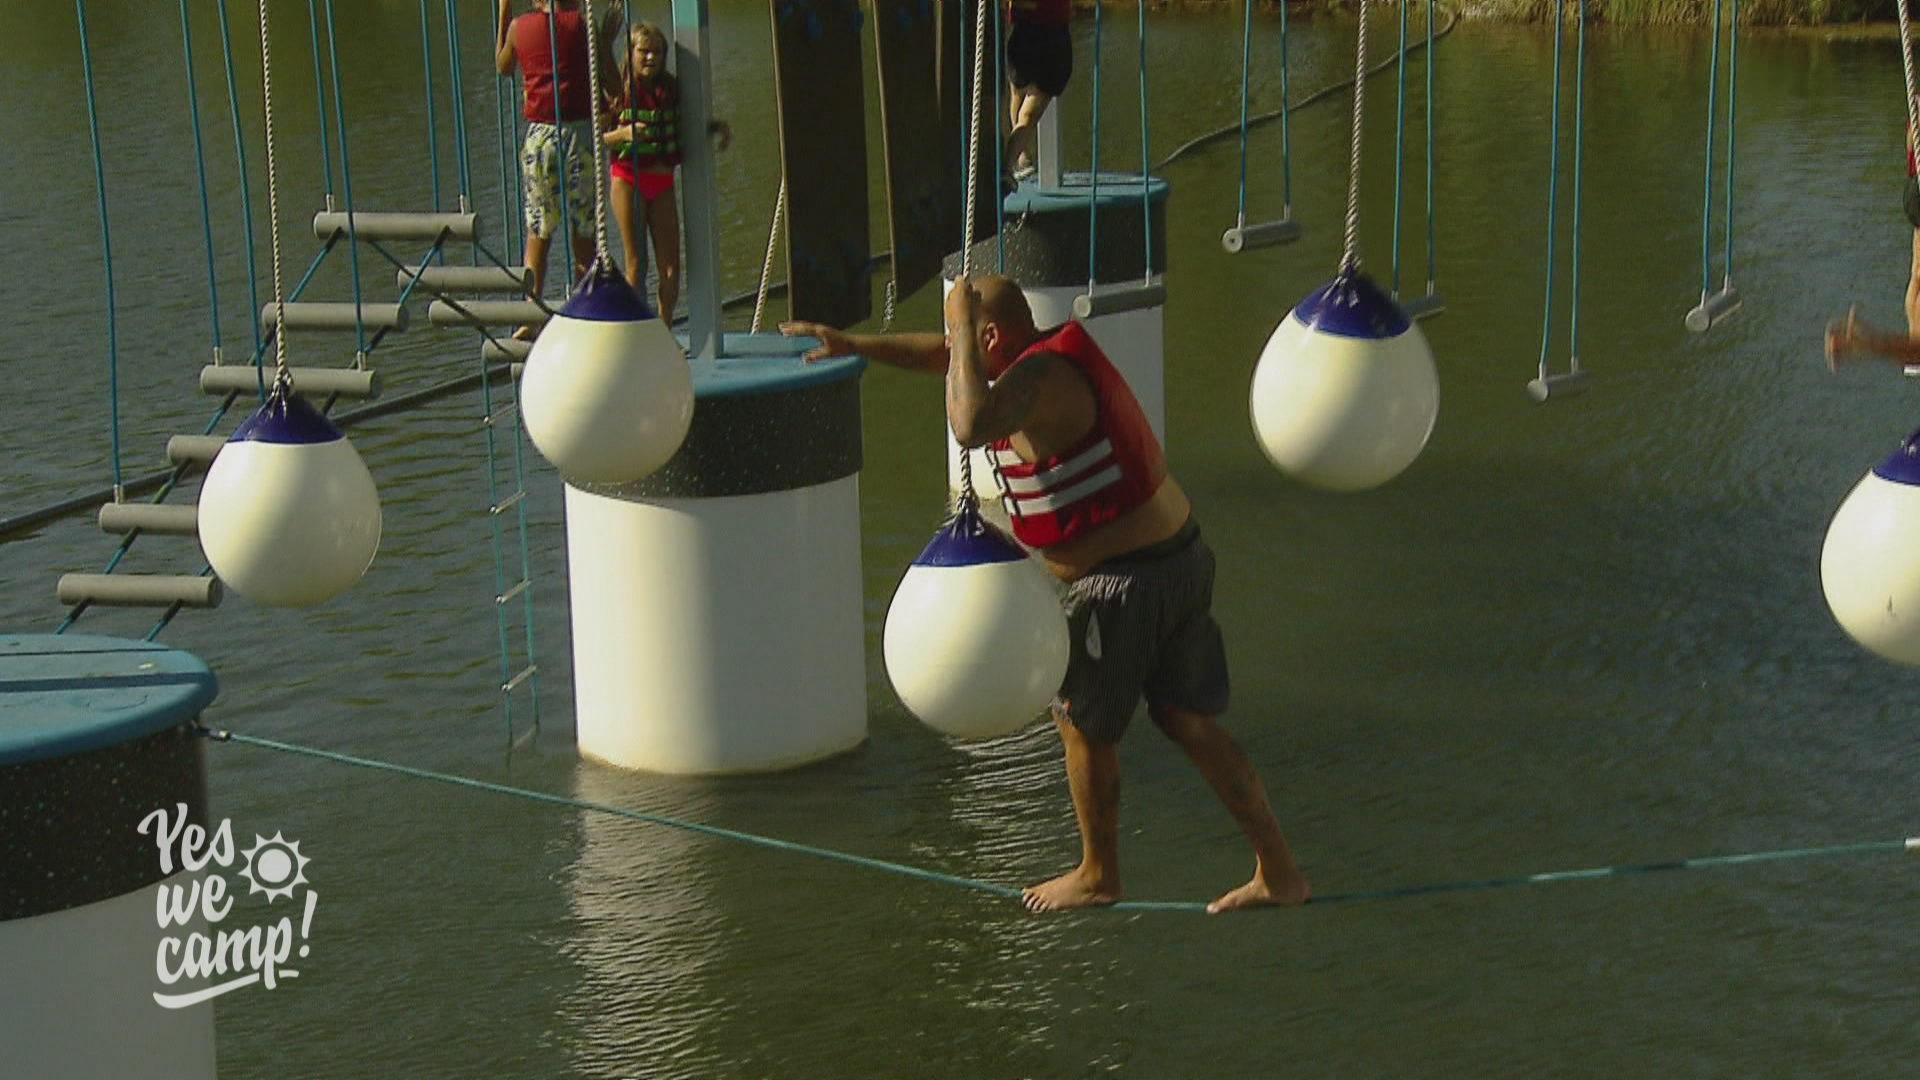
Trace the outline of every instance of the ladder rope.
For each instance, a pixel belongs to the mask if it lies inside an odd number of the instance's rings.
[[[76,7],[85,94],[96,189],[106,286],[110,456],[115,503],[123,501],[124,493],[121,453],[118,388],[117,319],[111,239],[102,150],[84,0],[76,0]]]
[[[315,100],[318,121],[317,128],[320,144],[324,189],[325,209],[330,212],[335,208],[332,165],[328,140],[324,88],[325,82],[322,70],[318,16],[315,0],[308,0],[310,37],[314,76]]]
[[[268,9],[268,0],[258,0],[260,43],[261,47],[264,126],[264,154],[268,202],[272,285],[276,316],[274,325],[276,388],[284,385],[290,388],[291,380],[286,357],[285,306],[283,299],[282,264],[277,205],[277,183],[273,107],[273,90]]]
[[[1146,12],[1146,0],[1137,0],[1138,24],[1138,73],[1141,128],[1141,152],[1142,160],[1141,181],[1144,251],[1143,282],[1150,283],[1153,275],[1153,255],[1150,189],[1151,171],[1148,99]]]
[[[209,315],[211,324],[213,359],[217,365],[222,359],[222,339],[214,244],[211,228],[210,198],[200,110],[198,104],[194,56],[187,0],[180,0],[180,9],[185,70],[202,217],[209,295]]]
[[[1243,0],[1243,37],[1239,145],[1239,172],[1236,226],[1243,229],[1246,224],[1246,206],[1247,202],[1249,141],[1248,136],[1248,113],[1249,109],[1252,19],[1253,0]],[[1284,15],[1284,2],[1281,6]]]
[[[236,165],[240,195],[249,305],[248,316],[253,333],[253,363],[260,364],[266,342],[260,318],[256,248],[244,133],[239,106],[234,58],[228,14],[227,0],[216,0],[231,123],[235,143]]]
[[[441,190],[437,144],[437,124],[434,105],[431,31],[427,0],[419,0],[423,71],[425,90],[427,141],[432,211],[438,213],[441,208]]]
[[[1400,263],[1404,160],[1408,3],[1402,0],[1398,5],[1399,46],[1396,53],[1397,75],[1395,118],[1394,185],[1391,243],[1390,295],[1398,300],[1400,293]]]
[[[1712,18],[1708,92],[1706,114],[1701,255],[1701,293],[1703,302],[1711,291],[1710,266],[1714,168],[1713,161],[1722,16],[1722,0],[1714,0]]]
[[[339,65],[339,53],[333,0],[324,0],[324,6],[336,130],[341,166],[341,187],[347,215],[347,253],[349,262],[353,303],[355,307],[356,365],[361,363],[369,349],[364,322],[364,301],[354,214],[354,199],[351,179],[350,158],[344,118],[344,105]]]

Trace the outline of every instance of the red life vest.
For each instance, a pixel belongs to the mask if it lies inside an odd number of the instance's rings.
[[[679,113],[677,84],[671,76],[663,75],[651,84],[637,79],[631,84],[628,105],[618,114],[617,125],[638,124],[634,131],[634,141],[621,149],[619,156],[631,162],[639,171],[668,171],[681,162],[681,149],[678,130]]]
[[[511,25],[512,42],[525,85],[525,118],[529,121],[550,124],[591,119],[592,103],[590,89],[588,35],[579,9],[554,11],[551,16],[539,11],[517,17]],[[558,53],[558,75],[561,112],[556,119],[554,91],[555,75],[555,45]]]
[[[1149,500],[1166,474],[1163,452],[1131,389],[1080,323],[1071,320],[1023,351],[1017,363],[1042,351],[1065,358],[1089,382],[1095,396],[1096,414],[1091,431],[1073,446],[1044,460],[1028,463],[1015,452],[1008,438],[991,443],[989,454],[1016,539],[1029,547],[1046,548],[1088,534]]]

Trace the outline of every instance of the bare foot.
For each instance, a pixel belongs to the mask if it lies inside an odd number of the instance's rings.
[[[1025,907],[1035,912],[1068,910],[1111,905],[1121,899],[1118,887],[1106,888],[1096,886],[1084,867],[1077,868],[1054,879],[1024,890],[1022,900]]]
[[[1310,895],[1310,887],[1305,878],[1297,872],[1284,879],[1269,881],[1264,872],[1256,871],[1255,876],[1247,883],[1223,895],[1208,906],[1208,913],[1213,914],[1253,907],[1268,906],[1297,906],[1305,903]]]
[[[512,335],[514,340],[525,341],[533,341],[537,334],[536,328],[529,326],[521,326],[514,331]]]

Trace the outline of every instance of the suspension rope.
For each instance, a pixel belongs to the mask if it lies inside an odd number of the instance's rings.
[[[1144,254],[1143,282],[1151,282],[1153,273],[1153,250],[1152,243],[1150,139],[1148,108],[1146,11],[1146,0],[1138,0],[1138,72],[1141,127],[1141,189],[1143,220]]]
[[[1397,62],[1395,120],[1394,183],[1391,243],[1390,296],[1399,299],[1400,279],[1401,225],[1402,211],[1405,127],[1408,3],[1402,0],[1398,5],[1398,24],[1399,36],[1396,57]]]
[[[1563,29],[1556,21],[1551,112],[1546,258],[1545,293],[1539,379],[1543,382],[1548,379],[1552,314],[1560,133]],[[1572,244],[1569,334],[1569,351],[1572,371],[1579,371],[1577,336],[1580,216],[1580,181],[1583,153],[1584,48],[1586,13],[1586,0],[1580,0],[1577,12],[1575,99],[1571,246]]]
[[[1920,131],[1920,89],[1916,89],[1916,78],[1908,0],[1897,0],[1896,7],[1901,44],[1903,75],[1906,94],[1906,107],[1909,124],[1909,146]]]
[[[425,90],[427,139],[431,195],[431,209],[437,214],[441,209],[441,189],[437,145],[437,124],[435,115],[431,31],[427,0],[419,0],[423,72],[423,79]]]
[[[1435,245],[1434,142],[1435,119],[1434,112],[1434,28],[1435,0],[1427,0],[1425,63],[1426,95],[1426,155],[1425,159],[1426,171],[1425,181],[1426,215],[1427,295],[1433,295],[1435,291]]]
[[[1091,134],[1089,216],[1088,288],[1090,295],[1097,282],[1097,210],[1100,176],[1099,159],[1100,104],[1102,17],[1102,4],[1094,3],[1093,58],[1091,88]]]
[[[206,256],[209,294],[208,304],[212,335],[212,353],[214,364],[222,361],[222,340],[214,245],[211,227],[210,199],[200,111],[198,105],[194,57],[187,0],[180,0],[180,8],[186,78],[189,99],[190,115],[202,214],[204,244]]]
[[[253,218],[243,127],[239,108],[234,59],[226,0],[216,0],[231,123],[235,143],[236,165],[240,195],[249,305],[248,314],[253,333],[253,363],[259,364],[266,342],[261,325]]]
[[[1349,184],[1346,213],[1344,251],[1341,264],[1341,274],[1358,268],[1359,260],[1359,185],[1364,115],[1364,92],[1366,68],[1367,28],[1367,0],[1360,0],[1353,99],[1353,113],[1349,168]]]
[[[308,0],[310,37],[314,73],[315,101],[318,118],[317,128],[319,137],[324,185],[325,209],[330,212],[334,210],[334,192],[324,93],[325,82],[322,71],[318,17],[315,0]]]
[[[361,365],[369,348],[364,323],[364,303],[354,216],[354,202],[338,54],[338,40],[332,0],[324,0],[324,7],[334,109],[334,115],[340,152],[342,189],[347,217],[347,252],[349,261],[356,339],[356,366]]]
[[[1710,269],[1713,190],[1713,160],[1722,16],[1722,0],[1714,0],[1712,20],[1708,94],[1706,111],[1702,227],[1701,282],[1703,302],[1711,290]]]
[[[466,102],[457,4],[455,0],[445,0],[444,18],[447,28],[449,60],[449,83],[459,191],[459,212],[470,212],[474,204],[470,163],[470,145],[467,125]],[[478,259],[477,250],[473,258]]]
[[[118,391],[117,318],[111,241],[102,151],[84,0],[75,0],[95,179],[106,285],[108,374],[111,470],[115,504],[123,501],[124,491],[122,470]]]
[[[610,243],[607,229],[608,167],[605,159],[606,149],[602,142],[600,95],[600,49],[598,20],[594,16],[591,0],[582,3],[582,20],[586,25],[589,53],[589,106],[595,188],[594,223],[594,262],[601,263],[605,258]],[[556,50],[555,81],[556,117],[559,117],[559,69]],[[554,20],[549,18],[550,33]],[[563,171],[562,190],[566,186]]]
[[[961,278],[970,277],[973,255],[973,238],[978,188],[981,183],[979,149],[983,126],[983,82],[986,76],[988,41],[988,13],[990,5],[983,0],[979,4],[974,38],[975,54],[967,160],[966,200],[961,255]],[[973,488],[972,473],[972,453],[967,447],[959,447],[960,490],[957,509],[977,508],[978,500]]]
[[[780,185],[769,231],[769,237],[749,333],[759,333],[770,288],[771,276],[780,233],[780,228],[786,212],[787,184],[783,175]]]
[[[261,52],[264,125],[264,154],[268,200],[272,287],[275,304],[274,342],[275,346],[275,369],[274,388],[276,393],[290,393],[291,379],[287,362],[281,250],[278,223],[272,76],[268,12],[269,0],[258,0]],[[350,192],[347,205],[351,208]]]
[[[1733,206],[1737,94],[1738,29],[1739,25],[1738,0],[1729,0],[1729,69],[1725,211],[1723,223],[1725,234],[1725,256],[1723,268],[1723,287],[1730,287],[1733,262]]]
[[[218,741],[287,753],[580,811],[598,813],[762,848],[811,857],[1012,899],[1022,897],[1020,889],[908,865],[668,816],[257,737],[195,725],[196,734]],[[1318,906],[1500,888],[1615,878],[1654,872],[1705,869],[1814,858],[1920,852],[1920,837],[1814,847],[1779,849],[1536,873],[1509,877],[1466,880],[1314,896],[1307,903]],[[1123,901],[1102,910],[1117,912],[1206,912],[1207,904],[1196,902]]]
[[[998,136],[999,118],[1006,114],[1006,107],[1002,100],[1002,89],[1005,84],[1003,61],[1005,54],[1005,21],[997,18],[992,23],[994,29],[993,70],[994,101],[992,114],[995,118],[994,174],[997,184],[1010,173],[1004,157],[1006,140]],[[1005,191],[996,185],[995,210],[995,271],[1000,274],[1005,274]],[[884,321],[891,322],[892,299],[889,291]],[[988,0],[978,0],[984,8]]]
[[[1244,228],[1247,220],[1246,213],[1248,178],[1248,112],[1249,108],[1252,20],[1253,0],[1243,0],[1243,36],[1239,152],[1239,182],[1236,218],[1236,227]],[[1284,2],[1281,6],[1284,14]]]
[[[1570,256],[1569,355],[1577,368],[1579,349],[1578,343],[1580,280],[1581,217],[1582,203],[1581,194],[1583,169],[1585,24],[1587,20],[1587,0],[1579,0],[1577,12],[1575,93],[1574,112],[1573,161]]]

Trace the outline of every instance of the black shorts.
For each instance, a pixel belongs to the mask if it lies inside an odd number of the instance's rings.
[[[1015,22],[1006,40],[1006,59],[1009,83],[1016,88],[1032,87],[1051,97],[1061,97],[1069,83],[1073,69],[1073,50],[1070,29],[1065,27],[1027,25]]]
[[[1150,710],[1174,708],[1215,717],[1225,712],[1230,694],[1224,641],[1210,610],[1215,569],[1214,554],[1193,527],[1173,542],[1174,551],[1141,553],[1110,560],[1070,584],[1066,604],[1070,642],[1070,662],[1054,706],[1091,741],[1109,745],[1121,739],[1143,695]]]
[[[1920,182],[1910,175],[1906,183],[1904,191],[1904,208],[1907,219],[1915,230],[1920,230]]]

